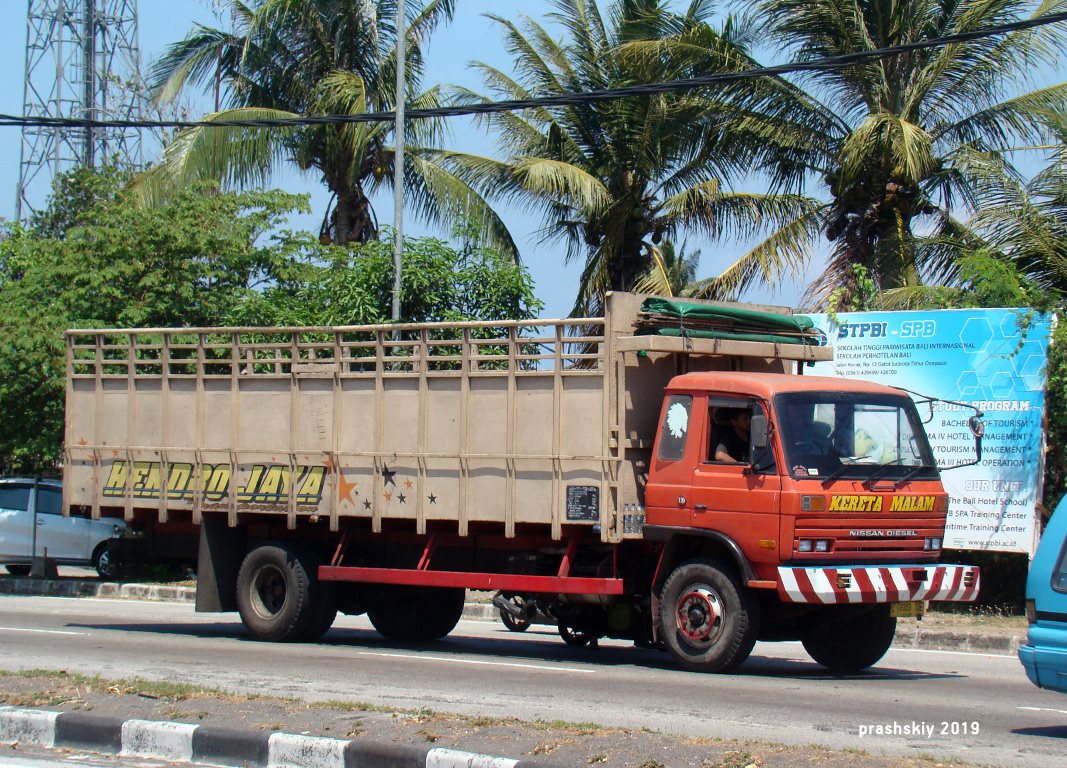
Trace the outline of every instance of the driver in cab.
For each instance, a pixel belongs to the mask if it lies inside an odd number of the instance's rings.
[[[740,463],[748,461],[750,440],[751,418],[751,412],[746,408],[729,409],[727,416],[727,426],[720,432],[714,451],[714,460],[718,462]]]

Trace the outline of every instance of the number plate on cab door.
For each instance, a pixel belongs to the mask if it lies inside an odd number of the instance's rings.
[[[890,610],[891,617],[922,617],[925,612],[925,601],[902,601],[891,603]]]

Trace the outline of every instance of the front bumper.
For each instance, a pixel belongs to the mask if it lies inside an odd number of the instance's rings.
[[[980,585],[980,570],[977,566],[954,565],[903,565],[880,567],[781,567],[777,568],[778,594],[784,602],[799,603],[832,604],[885,603],[904,601],[973,601],[977,596]]]

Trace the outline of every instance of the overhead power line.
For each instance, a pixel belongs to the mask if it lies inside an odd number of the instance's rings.
[[[426,119],[486,114],[605,101],[633,96],[683,91],[753,79],[797,73],[825,71],[844,68],[876,59],[882,59],[906,53],[972,41],[1036,28],[1067,21],[1067,13],[1058,13],[938,38],[801,62],[706,75],[692,78],[532,98],[409,110],[405,113],[408,119]],[[325,124],[386,123],[395,121],[395,111],[349,115],[342,114],[288,118],[222,120],[206,121],[128,120],[105,121],[84,119],[26,117],[0,114],[0,126],[164,128],[217,127],[295,127]]]

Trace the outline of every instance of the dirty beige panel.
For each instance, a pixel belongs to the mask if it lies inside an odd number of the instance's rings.
[[[561,453],[565,455],[590,457],[603,455],[604,425],[604,408],[603,379],[598,376],[565,376],[563,380],[562,425],[562,434]]]
[[[382,414],[382,450],[386,453],[412,454],[418,452],[419,448],[420,383],[418,378],[389,378],[385,379],[384,408]]]
[[[199,447],[212,450],[227,451],[232,448],[239,448],[231,436],[231,408],[232,400],[229,380],[207,379],[202,382],[203,391],[194,396],[202,405],[203,410],[200,414],[200,428],[202,432],[202,441]]]
[[[517,461],[515,484],[516,521],[522,523],[539,523],[548,524],[552,523],[553,497],[553,464],[552,460],[536,459]]]
[[[508,501],[507,480],[507,461],[492,459],[483,459],[473,463],[470,471],[467,516],[470,521],[505,521]]]
[[[504,455],[508,453],[508,431],[509,417],[508,381],[506,377],[493,376],[489,377],[481,376],[470,379],[470,395],[469,422],[470,440],[469,453],[479,455]]]
[[[376,392],[375,380],[371,378],[346,378],[341,380],[341,398],[343,402],[340,417],[338,451],[343,452],[370,452],[374,451]]]
[[[342,456],[339,467],[329,476],[329,484],[326,493],[331,494],[329,499],[336,507],[338,515],[344,517],[372,517],[375,495],[375,480],[376,474],[370,460],[365,458],[357,459]]]
[[[447,454],[456,455],[461,451],[462,429],[462,380],[458,377],[435,377],[427,380],[426,389],[427,402],[425,407],[427,432],[424,447],[428,454]]]
[[[236,447],[242,449],[263,450],[277,453],[291,449],[290,430],[291,398],[291,383],[288,378],[274,377],[242,379],[238,381],[238,397],[237,404],[238,422],[236,426],[238,435]],[[310,406],[300,405],[302,410]]]
[[[554,377],[550,375],[534,377],[523,377],[516,380],[516,453],[526,455],[535,455],[546,456],[553,455],[553,434],[557,427],[554,387]]]
[[[162,446],[171,444],[164,434],[164,423],[165,413],[161,379],[148,378],[133,380],[133,394],[127,407],[133,414],[131,443],[140,446]]]
[[[192,379],[171,379],[170,384],[170,418],[169,429],[171,446],[183,448],[197,448],[196,393],[196,381]]]
[[[296,452],[329,451],[332,446],[334,409],[334,389],[333,380],[329,378],[297,378],[299,412],[293,448]]]
[[[420,491],[427,519],[446,520],[457,520],[460,515],[460,464],[459,459],[427,459],[424,481]]]
[[[127,434],[128,426],[127,410],[130,404],[127,379],[102,379],[99,406],[99,419],[97,423],[98,432],[96,439],[89,441],[98,445],[124,449],[131,444],[132,436]]]

